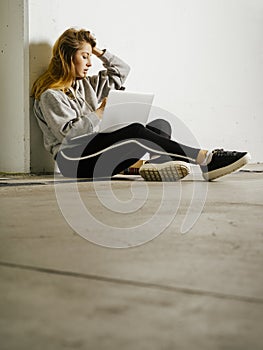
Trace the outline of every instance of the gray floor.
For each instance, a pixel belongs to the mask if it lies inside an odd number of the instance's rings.
[[[0,350],[85,349],[161,350],[180,349],[227,349],[263,349],[263,223],[263,180],[262,165],[250,165],[245,170],[225,177],[213,183],[206,183],[197,179],[197,189],[201,190],[199,208],[191,209],[198,219],[194,226],[185,235],[180,232],[193,196],[193,182],[189,176],[179,184],[165,184],[167,190],[163,202],[167,204],[166,211],[157,212],[162,192],[162,183],[148,183],[148,193],[145,192],[145,182],[137,177],[119,177],[111,182],[112,193],[108,181],[96,182],[96,193],[91,182],[84,181],[78,184],[78,189],[83,201],[99,224],[96,233],[85,222],[81,227],[89,237],[112,239],[112,245],[116,244],[109,227],[140,227],[142,236],[149,240],[152,231],[142,225],[153,216],[158,219],[153,228],[162,232],[154,239],[139,246],[123,249],[108,248],[92,243],[78,234],[66,221],[60,210],[61,203],[56,199],[55,190],[71,193],[74,182],[58,178],[54,186],[52,177],[37,177],[5,176],[0,179],[1,207],[0,279]],[[114,213],[112,208],[106,208],[95,196],[106,202],[113,193],[125,209],[135,192],[139,199],[146,193],[148,202],[141,208],[132,213]],[[207,194],[201,216],[198,212],[207,187]],[[169,221],[173,213],[173,221],[163,231],[162,224]],[[78,211],[73,205],[69,208],[77,215]],[[124,240],[120,244],[133,244]]]

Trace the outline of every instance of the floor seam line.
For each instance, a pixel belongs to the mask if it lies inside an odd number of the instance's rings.
[[[78,278],[89,280],[93,280],[124,285],[128,285],[136,287],[152,289],[153,290],[161,290],[169,292],[178,292],[184,294],[194,295],[205,296],[221,299],[237,301],[253,303],[258,304],[263,304],[263,299],[261,298],[251,297],[239,295],[216,292],[212,291],[195,289],[184,287],[178,287],[158,284],[158,283],[136,281],[134,280],[127,280],[118,278],[101,276],[75,272],[71,271],[66,271],[48,268],[42,267],[37,267],[33,266],[7,262],[0,262],[0,266],[4,267],[15,268],[30,271],[62,276]]]

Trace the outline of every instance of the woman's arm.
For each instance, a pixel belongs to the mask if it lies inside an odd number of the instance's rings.
[[[39,106],[45,121],[50,130],[60,143],[66,136],[70,138],[82,135],[88,133],[94,132],[94,128],[99,124],[100,119],[96,112],[92,112],[88,115],[82,116],[77,115],[77,112],[70,105],[67,96],[62,92],[50,89],[43,93],[40,99]]]
[[[123,85],[129,73],[130,69],[129,65],[119,58],[111,53],[107,50],[101,50],[96,47],[93,50],[93,54],[97,56],[101,60],[103,64],[106,69],[101,71],[96,75],[87,78],[88,79],[96,94],[99,102],[105,97],[107,97],[110,90],[113,89],[120,89]]]

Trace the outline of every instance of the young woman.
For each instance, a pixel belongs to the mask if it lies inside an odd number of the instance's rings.
[[[131,166],[147,152],[155,156],[155,160],[149,161],[140,168],[140,174],[145,180],[166,181],[178,181],[189,173],[188,163],[200,165],[204,179],[211,181],[234,171],[246,164],[250,158],[247,152],[233,152],[221,150],[210,151],[202,149],[198,149],[183,145],[171,140],[171,126],[167,121],[160,119],[154,121],[145,126],[135,123],[110,133],[100,132],[100,123],[106,103],[106,99],[111,89],[122,89],[130,69],[127,64],[107,50],[101,50],[96,45],[96,41],[89,31],[70,28],[65,31],[57,40],[53,48],[53,54],[47,71],[37,79],[32,88],[32,95],[34,99],[34,112],[43,133],[45,147],[53,156],[62,174],[68,177],[78,177],[93,178],[102,176],[107,177],[117,174]],[[92,54],[100,59],[106,69],[93,76],[88,76]]]

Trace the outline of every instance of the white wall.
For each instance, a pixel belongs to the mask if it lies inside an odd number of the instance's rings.
[[[128,90],[153,91],[156,95],[154,104],[178,116],[192,131],[204,148],[223,147],[230,149],[250,150],[253,161],[263,161],[263,139],[262,135],[263,123],[263,101],[262,97],[263,85],[263,0],[164,0],[160,1],[144,0],[98,0],[94,1],[82,0],[29,0],[30,77],[30,83],[46,68],[50,55],[50,49],[57,37],[67,28],[73,26],[84,27],[95,32],[100,46],[109,49],[127,61],[133,67],[126,85]],[[53,164],[47,153],[43,150],[41,136],[33,116],[31,116],[31,162],[33,171],[45,171],[52,170]],[[174,136],[181,141],[179,133],[174,130]],[[94,63],[94,71],[100,67],[99,63]],[[170,121],[175,124],[175,118]],[[17,131],[13,129],[12,136]]]
[[[22,0],[15,0],[11,1],[5,0],[1,0],[0,5],[0,74],[1,78],[0,93],[0,172],[29,172],[29,117],[28,78],[29,71],[27,43],[28,37],[28,32],[27,28],[28,22],[27,9],[26,2]]]
[[[167,0],[159,1],[135,0],[131,1],[115,0],[78,1],[64,0],[29,0],[30,8],[30,43],[48,44],[52,45],[58,36],[68,27],[75,26],[90,29],[96,34],[99,46],[106,47],[126,60],[133,67],[125,87],[130,90],[153,91],[156,95],[154,104],[178,116],[191,130],[204,148],[223,147],[231,149],[249,150],[253,157],[252,161],[263,161],[263,139],[262,135],[263,125],[263,45],[263,0]],[[174,130],[174,137],[181,139]],[[100,67],[96,62],[94,71]],[[36,63],[35,74],[39,70]],[[44,62],[40,62],[40,71]]]

